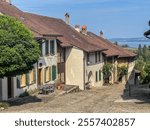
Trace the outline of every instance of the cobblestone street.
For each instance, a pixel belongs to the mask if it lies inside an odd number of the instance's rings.
[[[118,113],[123,112],[123,113],[128,112],[150,112],[150,102],[138,101],[134,99],[135,100],[130,100],[126,101],[122,100],[121,96],[123,91],[124,87],[120,85],[113,85],[115,86],[111,86],[99,88],[94,88],[90,90],[84,91],[81,92],[68,94],[60,96],[56,96],[55,94],[43,95],[39,95],[32,97],[27,98],[21,100],[24,102],[19,105],[15,105],[1,112],[26,112],[46,112],[55,113],[53,112],[60,113],[69,113],[73,112],[96,113],[101,113],[107,112],[105,113],[120,112]]]

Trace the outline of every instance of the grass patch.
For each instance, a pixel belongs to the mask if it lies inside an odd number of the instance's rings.
[[[0,102],[0,108],[4,108],[5,109],[9,107],[10,105],[8,103],[4,102]]]

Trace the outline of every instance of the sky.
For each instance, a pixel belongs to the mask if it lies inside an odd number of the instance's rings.
[[[78,25],[82,26],[83,25],[87,25],[88,31],[91,31],[97,34],[102,30],[104,32],[104,36],[108,38],[126,38],[139,37],[143,37],[143,33],[149,29],[148,22],[150,19],[150,0],[12,0],[13,5],[17,6],[20,9],[27,12],[30,12],[47,16],[59,18],[64,19],[64,15],[67,11],[70,15],[70,24],[73,26]]]

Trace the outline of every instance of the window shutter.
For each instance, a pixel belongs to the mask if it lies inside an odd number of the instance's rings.
[[[101,81],[101,70],[99,70],[99,81]]]
[[[26,75],[26,85],[29,86],[30,82],[30,77],[28,72]]]
[[[44,81],[46,84],[46,68],[44,68]]]
[[[34,83],[36,83],[36,67],[34,67],[33,71],[34,75],[33,73],[34,77]]]
[[[52,80],[55,80],[56,78],[56,66],[52,66]]]
[[[51,82],[51,67],[49,67],[49,79]]]
[[[16,76],[17,84],[17,88],[21,88],[21,76]]]
[[[95,74],[96,78],[96,82],[98,82],[98,74],[97,70]]]

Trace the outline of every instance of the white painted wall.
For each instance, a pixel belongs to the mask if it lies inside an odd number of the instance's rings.
[[[81,50],[77,48],[73,47],[74,48],[67,48],[66,51],[66,58],[65,71],[66,84],[71,85],[78,85],[81,90],[84,90],[84,61],[83,63],[84,54],[83,50]]]
[[[7,78],[6,77],[2,79],[2,100],[7,100],[8,98],[8,94],[7,91],[8,93],[7,88],[8,90],[7,85]]]
[[[0,79],[0,100],[2,100],[2,79]]]

